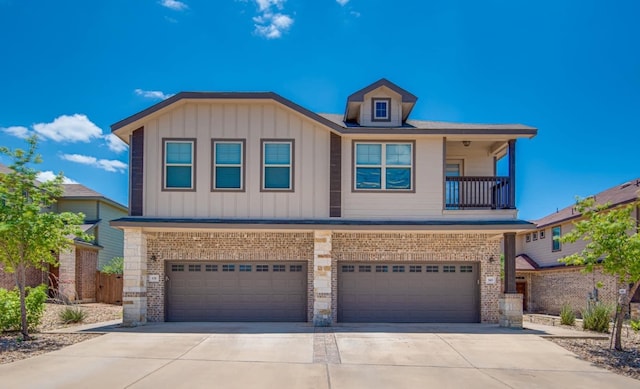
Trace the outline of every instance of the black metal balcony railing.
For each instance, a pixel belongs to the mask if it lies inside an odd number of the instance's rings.
[[[510,197],[510,181],[509,177],[445,177],[445,209],[511,209],[515,208],[515,204],[511,204]]]

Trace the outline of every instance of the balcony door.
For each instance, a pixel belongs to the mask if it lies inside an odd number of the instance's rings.
[[[445,209],[455,210],[460,208],[455,204],[460,204],[460,183],[456,181],[447,181],[445,178]],[[453,160],[446,160],[445,171],[445,177],[459,177],[463,175],[463,160],[459,159],[455,159]]]

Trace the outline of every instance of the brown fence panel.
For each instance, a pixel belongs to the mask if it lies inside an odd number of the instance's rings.
[[[96,301],[98,302],[110,304],[122,304],[123,290],[123,276],[119,274],[105,274],[100,272],[96,272],[96,283],[97,287],[96,294]]]

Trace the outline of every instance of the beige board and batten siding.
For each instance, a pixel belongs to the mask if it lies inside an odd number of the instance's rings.
[[[581,252],[586,246],[587,242],[582,240],[572,243],[562,243],[560,251],[552,251],[552,245],[553,239],[552,232],[552,228],[559,225],[551,225],[525,234],[519,235],[516,249],[518,254],[525,253],[537,263],[540,267],[561,266],[565,264],[558,262],[558,260],[574,253]],[[573,230],[575,226],[570,222],[561,225],[561,236]],[[540,230],[544,230],[545,235],[545,239],[540,239]],[[533,232],[537,232],[538,236],[537,240],[533,240]],[[530,236],[530,241],[526,243],[526,238],[527,234]]]
[[[473,142],[467,147],[463,146],[462,141],[448,141],[446,144],[446,161],[457,160],[462,162],[463,166],[463,170],[460,174],[464,176],[487,177],[494,176],[493,157],[489,153],[489,147],[492,142]]]
[[[98,244],[104,248],[98,252],[98,269],[99,269],[110,261],[115,257],[123,257],[124,243],[124,233],[121,229],[110,227],[109,221],[127,216],[127,211],[113,206],[104,202],[99,203],[100,220],[98,227]]]
[[[443,174],[442,167],[443,155],[442,138],[410,138],[386,137],[379,136],[374,138],[352,137],[343,137],[342,150],[343,159],[342,172],[343,217],[355,219],[419,219],[427,217],[438,217],[442,216],[443,198]],[[354,191],[353,141],[404,141],[411,142],[415,140],[414,161],[415,191]]]
[[[402,125],[402,113],[401,96],[397,93],[388,88],[383,86],[364,95],[364,100],[360,108],[360,125],[365,126],[373,126],[394,127]],[[389,106],[390,112],[390,121],[372,121],[372,100],[377,98],[389,98],[390,102]]]
[[[145,155],[152,156],[144,161],[144,215],[152,217],[286,218],[323,218],[329,216],[329,131],[315,122],[273,101],[252,103],[226,102],[217,101],[202,103],[188,103],[177,106],[173,110],[145,123]],[[196,138],[196,192],[162,191],[162,138]],[[245,162],[245,192],[211,192],[211,139],[246,139]],[[261,191],[261,139],[294,139],[294,192],[275,192]]]

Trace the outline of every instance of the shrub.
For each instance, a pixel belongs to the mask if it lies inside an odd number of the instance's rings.
[[[18,331],[21,327],[21,321],[19,292],[17,287],[10,291],[0,288],[0,331]],[[27,322],[30,330],[34,330],[40,325],[42,317],[44,313],[45,306],[45,302],[47,298],[47,285],[41,285],[34,288],[27,287],[25,304],[27,312]]]
[[[86,312],[79,307],[67,306],[63,310],[59,312],[59,318],[62,323],[66,324],[75,323],[79,323],[83,321],[86,317]]]
[[[583,327],[586,330],[592,330],[598,332],[608,333],[611,316],[613,310],[610,306],[603,304],[597,303],[589,306],[587,309],[582,311]]]
[[[561,324],[573,326],[575,323],[575,318],[576,320],[575,314],[572,308],[568,304],[564,304],[566,305],[563,305],[560,314]]]
[[[640,330],[640,319],[636,320],[630,320],[630,326],[635,333],[638,333]]]
[[[110,262],[106,264],[102,267],[100,271],[103,273],[108,274],[123,274],[124,264],[124,258],[122,257],[113,257],[110,261]]]

